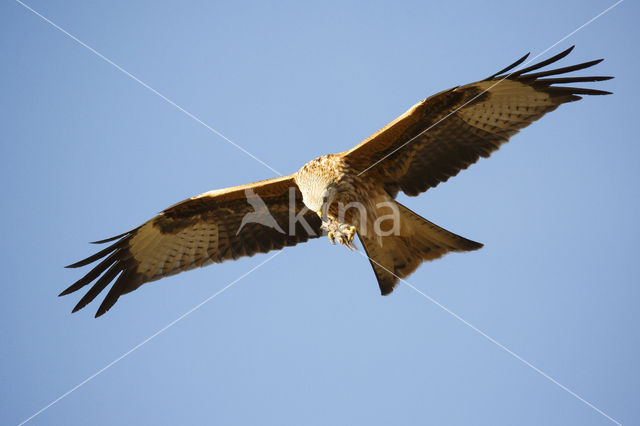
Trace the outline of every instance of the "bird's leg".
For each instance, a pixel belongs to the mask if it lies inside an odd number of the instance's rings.
[[[357,227],[344,223],[340,223],[335,217],[330,216],[323,218],[322,227],[323,230],[327,231],[327,235],[332,244],[338,243],[345,246],[350,249],[355,249],[355,247],[352,243],[355,237],[357,231]]]

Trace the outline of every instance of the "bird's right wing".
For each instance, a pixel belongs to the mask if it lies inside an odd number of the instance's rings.
[[[80,267],[104,259],[83,277],[60,294],[64,295],[78,290],[95,280],[94,284],[78,303],[73,311],[79,310],[91,301],[114,280],[116,280],[96,313],[96,317],[102,315],[118,300],[119,296],[137,289],[142,284],[187,270],[231,259],[282,249],[321,235],[321,220],[316,214],[307,210],[302,201],[302,196],[291,175],[221,190],[211,191],[191,198],[172,206],[134,230],[97,243],[115,242],[101,251],[83,260],[68,266],[72,268]]]

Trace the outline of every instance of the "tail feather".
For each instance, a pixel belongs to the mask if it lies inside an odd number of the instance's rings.
[[[426,220],[399,203],[396,203],[400,213],[400,222],[399,233],[383,236],[358,234],[375,273],[382,295],[390,294],[401,278],[405,278],[415,271],[422,262],[437,259],[449,252],[460,252],[477,250],[483,246],[482,244],[465,238],[448,231]]]

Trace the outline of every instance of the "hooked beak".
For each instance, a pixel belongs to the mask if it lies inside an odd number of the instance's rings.
[[[317,215],[321,218],[322,218],[323,214],[321,210],[317,210],[319,211],[316,211]]]

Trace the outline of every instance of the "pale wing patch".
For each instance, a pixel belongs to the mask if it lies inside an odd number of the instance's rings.
[[[163,233],[150,221],[141,227],[130,243],[130,250],[133,256],[138,263],[137,271],[148,279],[152,280],[211,263],[213,257],[217,254],[218,242],[218,226],[213,223],[197,223],[175,233]]]
[[[493,133],[513,133],[526,126],[557,106],[548,94],[516,81],[505,80],[498,83],[491,81],[485,81],[475,84],[482,90],[487,90],[489,96],[486,100],[473,104],[458,111],[457,115],[463,120],[471,125]]]

